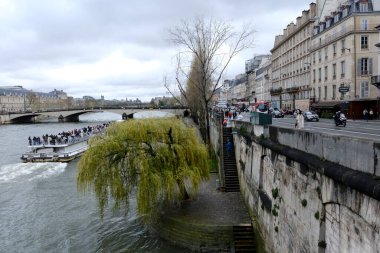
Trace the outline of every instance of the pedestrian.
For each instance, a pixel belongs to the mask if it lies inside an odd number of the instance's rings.
[[[363,111],[363,119],[367,121],[368,121],[369,114],[367,109],[365,108]]]
[[[230,139],[228,137],[226,145],[227,153],[228,157],[230,157],[232,155],[233,145]]]
[[[301,110],[297,109],[299,110],[296,110],[296,120],[295,127],[298,129],[302,129],[304,126],[304,118],[302,114]]]
[[[372,108],[370,108],[369,113],[369,119],[372,120],[373,118],[373,112]]]

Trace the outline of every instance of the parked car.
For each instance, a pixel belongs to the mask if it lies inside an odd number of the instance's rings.
[[[272,111],[272,117],[277,118],[283,118],[284,116],[284,115],[278,108],[274,108]]]
[[[314,121],[314,119],[317,123],[319,121],[319,117],[318,114],[312,111],[305,111],[303,114],[305,120],[308,121]]]

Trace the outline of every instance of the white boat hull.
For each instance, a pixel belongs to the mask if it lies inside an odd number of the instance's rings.
[[[88,140],[87,138],[84,140],[73,143],[68,144],[52,145],[47,145],[29,146],[32,151],[26,152],[21,157],[22,162],[68,162],[80,156],[87,150],[88,146]]]

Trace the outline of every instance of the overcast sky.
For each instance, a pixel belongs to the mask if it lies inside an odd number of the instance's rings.
[[[25,88],[37,91],[48,92],[55,89],[65,91],[69,96],[80,97],[87,95],[99,98],[102,94],[107,99],[132,99],[139,98],[144,101],[149,101],[152,97],[169,95],[163,85],[163,77],[174,74],[176,48],[168,42],[168,29],[178,25],[181,20],[199,16],[228,21],[238,28],[244,23],[251,22],[256,31],[254,47],[247,50],[233,60],[226,72],[225,78],[232,78],[236,75],[244,72],[245,61],[257,54],[269,54],[274,42],[275,35],[282,34],[283,29],[309,8],[311,1],[301,0],[289,0],[285,1],[273,0],[260,1],[256,0],[102,0],[0,0],[0,86],[21,85]]]

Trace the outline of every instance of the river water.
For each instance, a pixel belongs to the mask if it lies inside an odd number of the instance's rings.
[[[131,210],[127,215],[122,211],[106,210],[103,220],[99,218],[96,198],[93,193],[83,194],[77,190],[76,179],[78,159],[68,163],[20,163],[20,155],[27,150],[28,136],[40,136],[44,134],[53,134],[98,123],[121,119],[120,115],[109,113],[97,113],[80,116],[80,122],[74,123],[60,123],[50,122],[30,124],[0,125],[0,252],[91,252],[186,252],[182,249],[174,248],[159,239],[142,224],[136,213],[134,199],[132,199]]]

